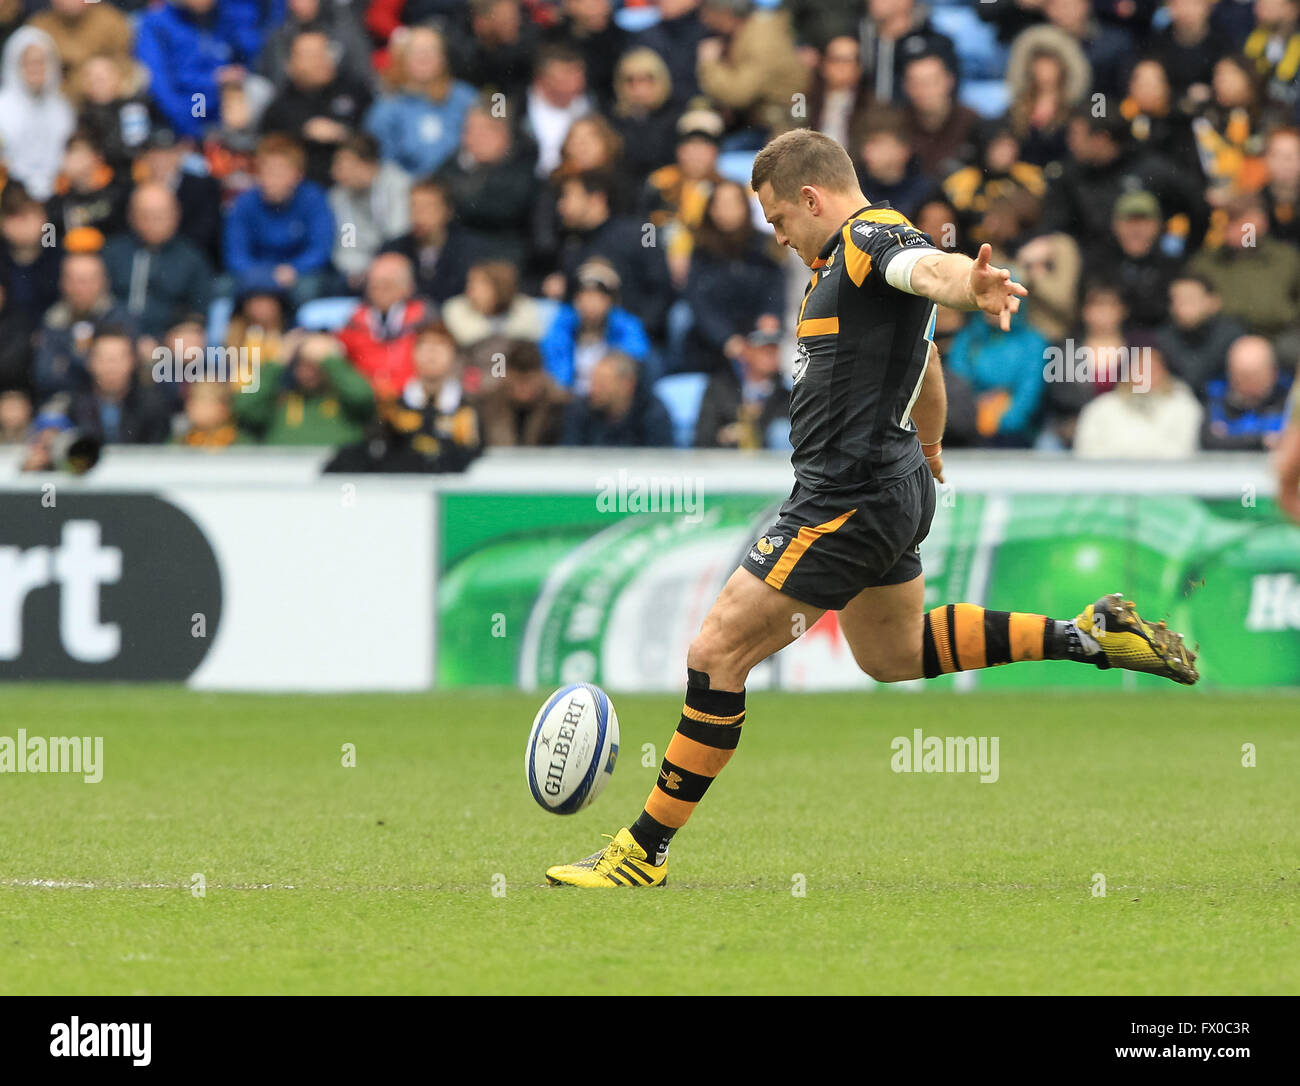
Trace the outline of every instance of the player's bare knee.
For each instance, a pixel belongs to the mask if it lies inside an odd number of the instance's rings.
[[[742,647],[731,643],[720,624],[707,619],[703,628],[690,645],[687,656],[687,665],[690,670],[697,671],[709,676],[711,686],[717,689],[736,690],[742,687],[747,674],[742,657]]]

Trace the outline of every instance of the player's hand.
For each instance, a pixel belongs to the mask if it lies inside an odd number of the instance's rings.
[[[932,444],[923,444],[922,448],[928,465],[935,480],[941,484],[945,482],[943,473],[942,442],[937,442]]]
[[[1028,295],[1028,289],[1012,279],[1010,270],[990,265],[992,252],[990,244],[985,243],[981,247],[970,272],[970,289],[977,306],[981,311],[1000,318],[1000,326],[1003,331],[1010,332],[1011,316],[1020,308],[1020,298]]]

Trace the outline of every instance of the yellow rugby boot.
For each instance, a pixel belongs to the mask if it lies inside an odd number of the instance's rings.
[[[1183,635],[1168,629],[1163,621],[1151,624],[1141,620],[1132,601],[1125,600],[1120,593],[1113,593],[1089,605],[1073,622],[1078,629],[1097,643],[1106,661],[1097,665],[1103,668],[1113,667],[1159,675],[1187,685],[1195,684],[1200,677],[1195,665],[1196,653],[1185,646]]]
[[[546,877],[551,885],[567,885],[586,888],[603,888],[621,886],[663,886],[667,877],[667,858],[658,867],[650,863],[645,852],[636,842],[627,828],[622,828],[616,836],[602,835],[610,838],[610,844],[600,851],[575,863],[553,866],[547,870]]]

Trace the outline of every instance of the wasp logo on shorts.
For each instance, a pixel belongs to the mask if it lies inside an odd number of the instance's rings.
[[[682,779],[681,775],[672,771],[661,770],[660,776],[663,781],[663,787],[668,790],[679,790]]]
[[[800,340],[797,346],[796,356],[793,362],[792,373],[792,382],[797,383],[803,376],[810,360],[810,357],[806,345]]]
[[[756,544],[756,549],[763,555],[770,555],[773,551],[781,546],[784,541],[782,536],[769,537],[764,535]]]

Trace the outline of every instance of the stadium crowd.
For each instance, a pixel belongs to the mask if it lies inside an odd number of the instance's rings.
[[[1081,456],[1182,457],[1199,449],[1272,449],[1281,437],[1300,348],[1300,0],[994,0],[926,5],[909,0],[626,0],[53,0],[0,2],[0,442],[27,443],[30,467],[47,468],[57,435],[72,431],[108,443],[336,445],[345,470],[459,470],[488,445],[788,447],[788,365],[807,268],[776,245],[747,182],[752,157],[772,133],[812,125],[845,143],[868,196],[908,214],[940,247],[973,254],[984,241],[1032,292],[1008,333],[976,314],[939,311],[936,337],[950,385],[948,444],[1070,450]]]

